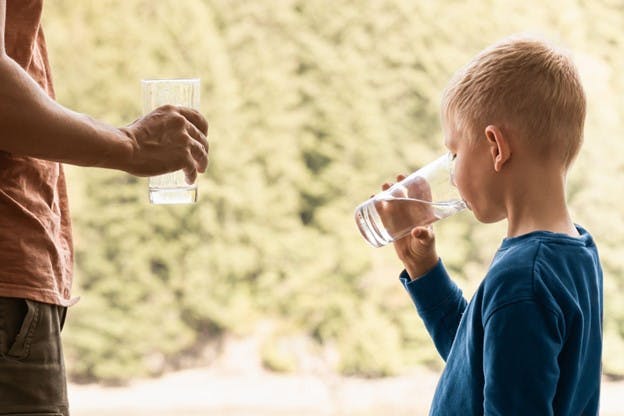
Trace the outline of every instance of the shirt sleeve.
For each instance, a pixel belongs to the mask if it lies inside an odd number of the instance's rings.
[[[400,280],[410,296],[434,343],[442,358],[446,361],[456,334],[462,316],[466,308],[467,303],[463,296],[461,291],[450,278],[440,259],[435,267],[425,275],[412,281],[405,270],[400,274]]]
[[[484,337],[483,362],[485,382],[484,389],[484,415],[553,415],[553,403],[560,372],[557,359],[563,342],[559,324],[560,320],[557,314],[533,300],[522,300],[497,308],[487,319],[484,326]]]

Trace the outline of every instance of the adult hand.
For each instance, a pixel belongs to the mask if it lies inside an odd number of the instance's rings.
[[[432,201],[431,190],[426,181],[417,179],[409,184],[406,189],[398,190],[401,195],[394,195],[400,199],[396,200],[382,201],[378,209],[384,220],[384,224],[389,230],[416,224],[422,224],[411,228],[410,233],[401,238],[395,240],[393,244],[398,257],[403,263],[407,272],[412,280],[419,278],[433,268],[439,260],[435,246],[435,237],[431,223],[436,219],[431,205],[414,201]],[[385,183],[381,186],[384,191],[391,187],[392,183]],[[398,174],[397,181],[402,181],[406,176]]]
[[[209,146],[206,136],[208,132],[208,124],[206,120],[197,110],[185,107],[166,105],[157,108],[148,114],[126,127],[121,129],[132,141],[132,153],[125,167],[126,172],[139,176],[150,176],[162,174],[181,169],[185,172],[187,183],[194,183],[198,172],[203,173],[207,169]]]

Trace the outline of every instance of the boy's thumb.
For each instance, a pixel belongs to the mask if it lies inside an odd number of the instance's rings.
[[[430,238],[430,232],[428,228],[424,227],[415,227],[412,231],[411,233],[414,238],[421,240],[425,240]]]

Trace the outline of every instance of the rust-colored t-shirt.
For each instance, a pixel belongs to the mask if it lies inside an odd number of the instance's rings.
[[[72,304],[70,291],[72,282],[73,250],[65,180],[62,167],[59,163],[12,155],[0,150],[0,296],[26,298],[42,302],[66,306]],[[7,54],[13,59],[54,99],[54,94],[41,20],[43,0],[7,0],[5,43]],[[19,131],[1,131],[0,134],[12,136],[12,140],[20,140]]]

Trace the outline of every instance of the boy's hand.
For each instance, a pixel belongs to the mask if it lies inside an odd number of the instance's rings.
[[[435,247],[435,236],[431,225],[427,226],[418,226],[413,228],[409,235],[394,241],[394,247],[399,258],[403,263],[407,272],[412,280],[419,278],[433,268],[437,263],[439,259]],[[409,197],[425,200],[431,200],[430,190],[428,190],[429,198],[423,197],[422,193],[425,192],[421,189],[415,190],[408,189]],[[433,212],[419,213],[417,217],[426,217],[433,216]],[[382,190],[386,190],[393,185],[389,183],[382,184]],[[430,206],[424,204],[419,207],[432,211]],[[398,175],[397,181],[403,180],[406,176]],[[403,215],[410,216],[410,213],[398,214]],[[415,192],[419,195],[410,195]],[[397,216],[397,213],[392,214]]]

